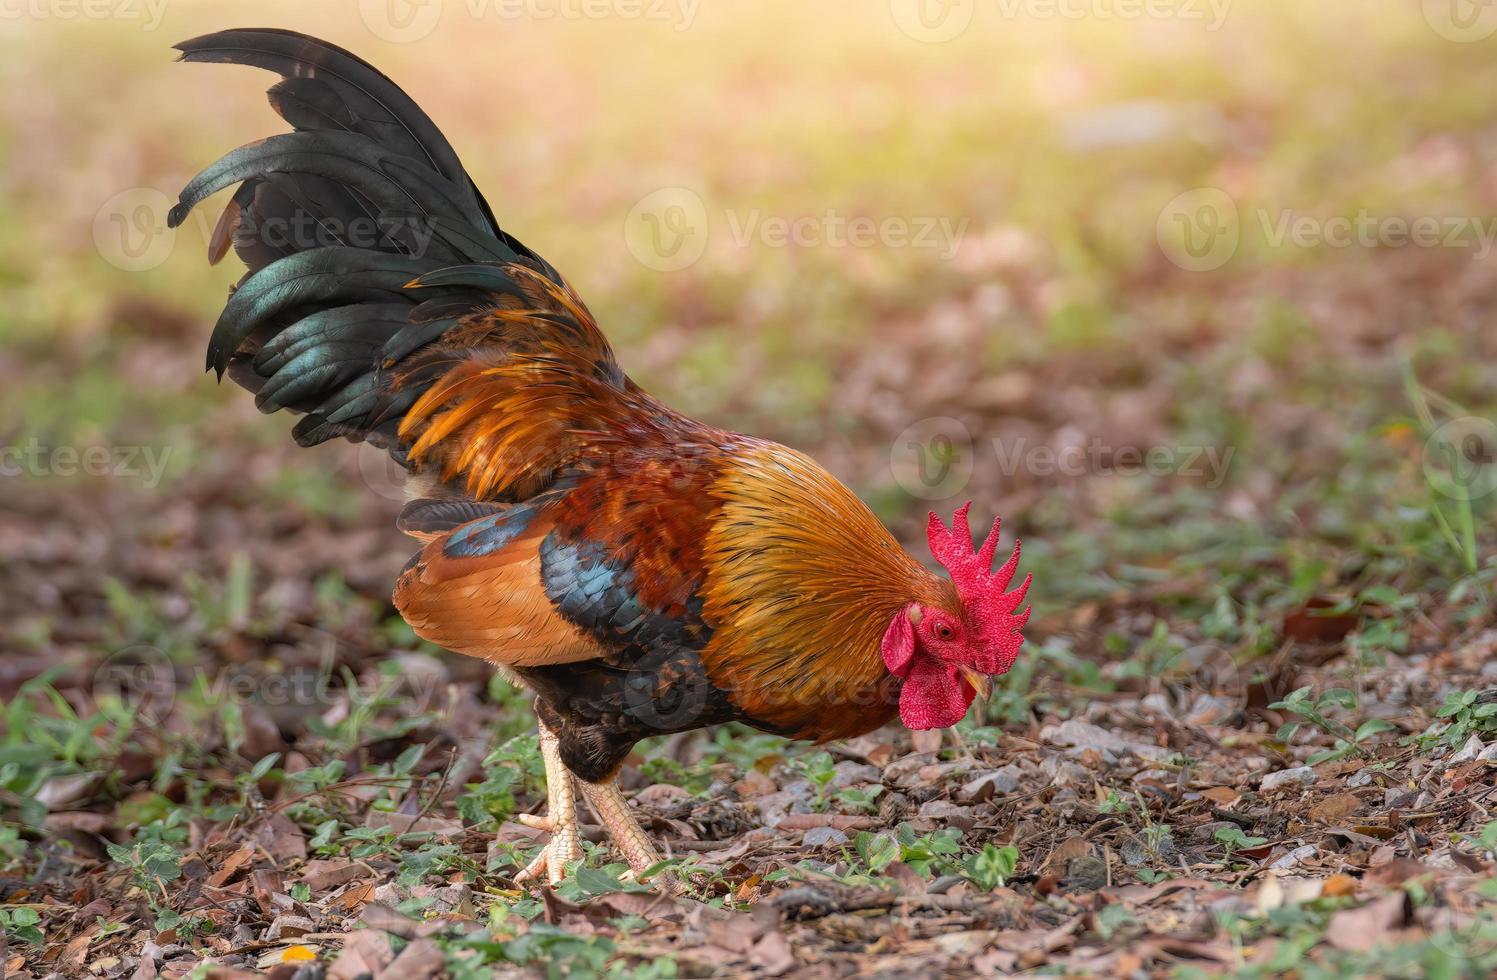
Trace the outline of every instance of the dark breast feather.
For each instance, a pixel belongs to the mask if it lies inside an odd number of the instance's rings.
[[[594,781],[610,776],[640,738],[747,719],[725,691],[712,684],[699,655],[714,633],[703,617],[701,544],[721,505],[706,492],[717,468],[701,458],[684,467],[680,455],[659,453],[632,459],[577,486],[552,511],[557,524],[541,545],[541,571],[544,588],[560,616],[598,641],[605,656],[591,661],[524,668],[516,672],[538,693],[537,710],[560,737],[563,760],[579,777]]]

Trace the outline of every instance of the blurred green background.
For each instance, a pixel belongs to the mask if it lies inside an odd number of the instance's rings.
[[[30,650],[99,642],[113,630],[106,580],[168,607],[187,571],[220,581],[236,554],[289,595],[326,575],[380,603],[411,546],[390,529],[399,483],[372,449],[291,447],[288,417],[259,418],[247,396],[201,373],[201,349],[237,267],[204,261],[214,202],[168,233],[164,210],[190,176],[231,147],[284,129],[261,95],[273,77],[245,67],[173,64],[173,42],[228,26],[283,26],[322,35],[357,52],[400,82],[445,130],[506,227],[561,268],[592,306],[632,376],[679,409],[811,450],[913,542],[926,510],[974,497],[1026,537],[1047,631],[1070,630],[1076,607],[1146,590],[1180,596],[1181,628],[1226,601],[1246,620],[1324,591],[1353,595],[1377,582],[1420,594],[1486,580],[1486,493],[1446,492],[1484,458],[1492,397],[1497,65],[1486,8],[1400,2],[883,2],[874,4],[549,2],[112,3],[76,8],[59,1],[15,8],[0,25],[0,151],[0,443],[7,447],[0,532],[15,582],[0,591],[8,640]],[[110,472],[74,475],[65,455],[105,447]],[[1152,448],[1169,464],[1152,473],[1127,464]],[[1437,241],[1410,241],[1416,223],[1435,222]]]

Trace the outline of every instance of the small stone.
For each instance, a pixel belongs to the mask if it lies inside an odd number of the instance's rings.
[[[1301,787],[1315,782],[1314,770],[1308,765],[1294,768],[1282,770],[1264,775],[1260,784],[1260,789],[1266,792],[1288,787]]]
[[[764,795],[754,800],[751,805],[758,813],[762,821],[769,826],[774,826],[789,813],[796,804],[804,802],[788,792],[781,791]]]
[[[983,802],[995,796],[1011,794],[1019,789],[1021,772],[1014,766],[1007,766],[1002,769],[981,773],[964,784],[958,792],[958,799],[965,803]]]
[[[848,843],[848,837],[841,831],[831,827],[818,827],[805,831],[803,839],[803,843],[808,847],[816,847],[839,846]]]
[[[1057,746],[1072,748],[1080,753],[1089,749],[1097,751],[1108,764],[1116,763],[1122,756],[1130,753],[1144,759],[1157,760],[1173,758],[1176,754],[1173,750],[1140,742],[1130,742],[1100,726],[1076,719],[1071,719],[1058,725],[1046,726],[1040,733],[1041,740]]]
[[[1185,719],[1188,723],[1198,725],[1222,724],[1238,710],[1239,706],[1235,701],[1203,693],[1196,700],[1187,713]]]
[[[774,781],[764,774],[754,770],[748,770],[740,780],[733,784],[733,788],[742,800],[766,796],[777,791],[777,786]]]
[[[872,783],[877,784],[882,782],[882,775],[880,770],[873,766],[848,760],[837,763],[834,767],[834,776],[831,783],[832,788],[844,788],[861,784]]]
[[[267,930],[265,937],[266,941],[273,941],[289,938],[300,937],[315,930],[314,924],[311,919],[304,916],[290,915],[279,915],[274,918]]]
[[[1103,888],[1107,882],[1107,864],[1097,857],[1088,855],[1075,858],[1069,863],[1063,885],[1069,892],[1092,892]]]
[[[941,799],[935,799],[922,804],[917,814],[924,818],[962,825],[964,829],[969,829],[973,822],[970,808],[954,804],[947,800]]]
[[[1318,854],[1318,849],[1313,845],[1303,845],[1289,852],[1272,863],[1270,867],[1277,870],[1286,870],[1312,858]]]
[[[392,906],[396,906],[410,898],[409,891],[392,882],[378,886],[375,891],[372,902]]]
[[[1477,759],[1486,747],[1477,735],[1471,735],[1463,747],[1458,751],[1450,755],[1445,762],[1450,765],[1456,765],[1466,763]]]
[[[1168,698],[1161,693],[1156,692],[1145,696],[1140,703],[1141,707],[1148,709],[1159,715],[1172,718],[1176,713]]]
[[[1214,843],[1216,831],[1223,828],[1239,827],[1235,822],[1220,820],[1205,823],[1192,828],[1191,833],[1193,838]]]
[[[1414,799],[1415,791],[1407,789],[1401,786],[1390,786],[1385,789],[1384,804],[1384,809],[1405,809]]]

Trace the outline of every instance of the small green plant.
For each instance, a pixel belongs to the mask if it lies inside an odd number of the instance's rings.
[[[810,804],[815,811],[825,811],[831,798],[830,787],[836,775],[834,762],[828,752],[818,751],[806,755],[792,762],[790,767],[810,783],[814,797]]]
[[[1018,849],[1010,845],[999,847],[987,842],[981,850],[964,858],[962,862],[962,874],[980,890],[989,892],[1004,885],[1014,874],[1020,857]]]
[[[143,839],[139,838],[130,845],[109,844],[107,850],[111,859],[129,870],[136,885],[149,896],[159,894],[162,898],[166,898],[165,884],[181,877],[181,854],[175,845],[159,840]]]
[[[929,877],[938,873],[955,873],[957,869],[956,857],[960,852],[961,832],[953,828],[943,828],[926,835],[917,835],[908,823],[901,823],[896,831],[896,840],[901,849],[901,860],[922,876]]]
[[[1486,739],[1497,732],[1497,701],[1483,700],[1481,691],[1463,690],[1448,693],[1436,716],[1439,720],[1415,740],[1425,748],[1454,748],[1465,744],[1473,734]]]
[[[539,786],[544,769],[539,753],[537,735],[522,735],[508,739],[495,748],[485,759],[485,778],[483,782],[469,784],[457,800],[458,812],[464,820],[479,829],[494,829],[516,811],[516,794]]]
[[[24,906],[0,907],[0,929],[5,935],[33,945],[40,946],[44,944],[45,938],[40,926],[41,920],[40,914],[36,909]]]
[[[871,874],[877,875],[901,857],[902,850],[900,845],[893,835],[886,833],[877,833],[862,831],[857,834],[854,840],[854,849],[859,859]]]
[[[1217,842],[1223,846],[1226,863],[1231,864],[1235,852],[1260,846],[1268,842],[1265,838],[1252,837],[1246,834],[1241,828],[1234,826],[1217,828],[1214,835]]]
[[[1328,716],[1328,712],[1337,708],[1355,712],[1358,705],[1356,695],[1347,688],[1332,688],[1315,697],[1311,687],[1307,686],[1298,689],[1281,700],[1270,705],[1270,709],[1286,711],[1299,717],[1301,721],[1289,722],[1279,728],[1276,738],[1287,743],[1306,722],[1337,739],[1333,747],[1313,754],[1307,761],[1312,766],[1323,762],[1341,759],[1354,754],[1368,756],[1372,754],[1361,744],[1374,735],[1395,729],[1392,723],[1382,719],[1368,719],[1355,729],[1344,723]]]

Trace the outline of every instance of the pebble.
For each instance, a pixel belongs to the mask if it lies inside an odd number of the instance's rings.
[[[817,827],[805,831],[803,838],[804,845],[808,847],[821,847],[842,845],[848,842],[848,836],[841,831],[831,827]]]
[[[1185,719],[1188,723],[1198,725],[1221,724],[1238,711],[1240,706],[1236,701],[1208,694],[1203,694],[1198,697],[1189,710]]]
[[[1005,795],[1013,793],[1019,789],[1021,773],[1017,767],[1011,765],[998,770],[980,773],[963,785],[958,792],[958,799],[965,803],[982,802],[996,795]]]
[[[285,938],[298,937],[314,931],[315,926],[311,919],[303,916],[289,915],[280,915],[275,917],[268,928],[265,937],[266,941],[273,941]]]
[[[1447,764],[1454,765],[1466,763],[1477,759],[1483,751],[1485,747],[1480,738],[1472,734],[1463,747],[1458,751],[1450,755],[1446,760]]]
[[[917,814],[921,817],[951,822],[966,822],[969,828],[971,824],[970,808],[958,805],[943,799],[935,799],[922,804]]]
[[[1191,835],[1197,839],[1210,842],[1215,842],[1216,830],[1231,827],[1239,827],[1235,822],[1218,820],[1205,823],[1192,828]]]
[[[1116,763],[1123,756],[1131,753],[1141,758],[1155,760],[1172,758],[1176,754],[1173,750],[1140,742],[1130,742],[1100,726],[1076,719],[1071,719],[1058,725],[1046,726],[1040,733],[1041,740],[1054,745],[1074,748],[1083,751],[1090,749],[1096,750],[1108,764]]]
[[[1265,792],[1287,787],[1309,785],[1315,781],[1315,775],[1313,769],[1307,765],[1265,774],[1262,778],[1259,788]]]
[[[1296,848],[1279,858],[1270,865],[1271,869],[1287,870],[1317,855],[1318,851],[1316,846],[1307,844]]]
[[[776,792],[778,787],[771,778],[755,770],[750,770],[732,786],[741,799],[748,799],[762,797]]]
[[[834,776],[830,785],[835,788],[844,788],[856,785],[870,783],[877,784],[882,782],[882,775],[880,770],[873,766],[849,760],[845,760],[836,764],[834,768]]]

